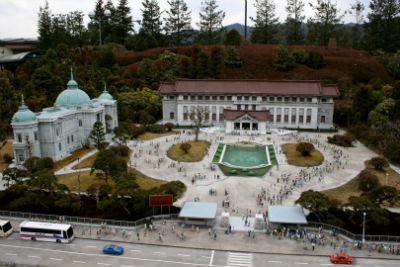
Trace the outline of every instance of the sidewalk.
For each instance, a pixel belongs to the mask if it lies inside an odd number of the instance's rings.
[[[74,232],[76,237],[106,241],[117,242],[125,242],[143,244],[203,249],[244,252],[280,254],[326,256],[339,252],[343,250],[355,258],[369,258],[400,259],[400,255],[388,254],[385,252],[379,253],[376,251],[369,252],[365,249],[361,250],[355,248],[350,244],[346,251],[342,246],[342,240],[337,241],[337,247],[330,246],[330,241],[331,237],[327,236],[327,241],[325,246],[316,245],[315,251],[312,251],[310,243],[298,240],[292,240],[288,238],[279,239],[278,237],[264,232],[256,232],[254,238],[244,231],[237,231],[234,229],[231,234],[225,234],[224,230],[216,230],[217,238],[215,239],[208,234],[208,228],[203,228],[197,229],[191,226],[184,226],[181,222],[173,221],[166,221],[164,225],[162,221],[154,221],[155,228],[152,232],[147,229],[146,234],[143,225],[139,229],[131,228],[111,227],[104,225],[93,226],[78,224],[74,224]],[[16,219],[11,221],[16,232],[21,221]],[[159,240],[159,233],[162,233],[162,241]],[[184,240],[180,237],[182,232],[184,232]],[[136,237],[138,232],[140,240]]]

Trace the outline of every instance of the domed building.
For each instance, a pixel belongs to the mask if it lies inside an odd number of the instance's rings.
[[[79,89],[77,82],[73,78],[73,74],[71,70],[71,80],[67,83],[67,88],[59,94],[53,107],[46,108],[37,113],[32,112],[24,103],[23,96],[21,101],[21,105],[18,110],[13,116],[11,124],[13,128],[14,136],[13,148],[15,157],[15,164],[21,165],[29,158],[34,156],[41,157],[49,157],[56,161],[60,160],[69,156],[75,150],[90,142],[89,136],[95,122],[100,120],[103,124],[106,135],[106,139],[110,139],[112,130],[118,126],[117,102],[108,92],[105,87],[103,93],[96,99],[91,99],[83,90]]]

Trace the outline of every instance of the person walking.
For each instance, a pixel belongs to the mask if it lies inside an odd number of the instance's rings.
[[[139,233],[135,234],[137,235],[137,240],[140,240],[140,234]]]
[[[312,245],[312,251],[316,250],[315,249],[315,244],[313,240]]]

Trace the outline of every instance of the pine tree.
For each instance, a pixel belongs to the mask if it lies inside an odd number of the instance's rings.
[[[273,65],[276,70],[281,71],[287,71],[294,68],[295,64],[295,59],[288,51],[283,45],[281,45],[275,49],[275,56],[273,61]]]
[[[90,133],[89,138],[94,142],[94,146],[99,150],[105,149],[104,148],[105,134],[102,122],[100,121],[98,121],[94,123],[92,130]]]
[[[48,2],[46,1],[44,7],[40,7],[39,13],[38,15],[39,17],[38,28],[39,38],[38,36],[39,43],[39,47],[45,49],[52,47],[52,24],[51,11],[50,11]]]
[[[180,77],[187,78],[191,78],[191,61],[189,57],[185,56],[181,56],[179,62],[179,73]]]
[[[279,19],[275,15],[275,6],[273,0],[256,0],[256,3],[253,5],[257,8],[256,18],[250,17],[253,22],[255,22],[255,26],[252,32],[251,37],[251,41],[255,43],[265,43],[263,44],[272,43],[276,43],[276,36],[278,32],[278,28],[277,24]]]
[[[309,30],[307,38],[309,42],[314,43],[321,45],[327,45],[331,37],[335,37],[338,27],[341,22],[342,15],[339,15],[339,11],[336,3],[332,3],[332,0],[318,0],[316,5],[309,3],[310,7],[315,11],[315,17],[308,20],[308,24]]]
[[[381,48],[387,51],[391,52],[395,52],[400,46],[400,1],[396,0],[371,0],[369,7],[371,11],[368,15],[369,22],[366,25],[368,33],[372,40],[372,47],[369,49],[374,49]]]
[[[365,9],[365,5],[360,2],[360,0],[357,0],[355,4],[351,6],[351,12],[355,18],[355,22],[353,27],[352,28],[351,46],[355,49],[360,49],[362,45],[361,46],[361,41],[363,37],[363,34],[361,26],[364,24],[364,18],[363,13]]]
[[[170,6],[170,10],[168,12],[167,10],[168,18],[163,19],[165,20],[165,30],[170,40],[170,43],[174,45],[180,45],[184,44],[188,42],[188,38],[192,35],[191,20],[191,13],[188,9],[187,5],[184,0],[172,0],[167,2]]]
[[[225,60],[225,64],[230,67],[233,68],[239,68],[241,67],[243,63],[235,47],[234,46],[230,46],[229,48],[228,46],[226,53],[227,55]]]
[[[161,18],[161,14],[160,7],[157,1],[158,0],[146,0],[141,4],[143,5],[143,9],[141,9],[142,13],[142,28],[144,32],[148,35],[150,35],[156,38],[160,35],[161,31],[161,27],[162,23]]]
[[[286,39],[288,44],[300,44],[304,43],[304,31],[302,27],[302,23],[306,17],[303,14],[304,8],[304,4],[302,0],[287,0],[286,10],[288,14],[286,21]]]
[[[191,75],[193,79],[197,78],[198,74],[199,56],[200,58],[201,49],[199,46],[195,45],[192,47],[191,56],[191,67],[192,75]]]
[[[125,39],[132,30],[133,32],[133,27],[132,16],[130,16],[131,9],[128,5],[128,0],[119,0],[118,6],[117,7],[115,11],[116,20],[115,22],[114,29],[115,41],[118,43],[123,44],[125,40]]]
[[[106,10],[110,11],[111,16],[108,18],[103,15],[102,26],[102,35],[105,43],[109,42],[113,42],[116,38],[115,31],[116,33],[115,26],[118,25],[118,18],[116,14],[116,9],[112,1],[108,0],[104,7],[104,10]]]
[[[206,0],[201,2],[202,6],[200,14],[200,23],[196,23],[200,28],[200,34],[198,38],[199,41],[206,44],[210,44],[219,43],[222,37],[222,34],[224,30],[222,26],[222,22],[225,17],[225,13],[221,10],[217,11],[218,6],[215,0]]]
[[[209,69],[210,75],[210,77],[215,78],[222,78],[223,74],[224,58],[224,53],[222,49],[220,47],[216,46],[215,48],[214,46],[211,52]]]
[[[230,45],[239,46],[241,44],[242,40],[242,38],[237,30],[233,29],[232,29],[225,35],[223,43],[225,44],[223,45]]]
[[[202,51],[199,55],[198,65],[198,69],[197,78],[203,79],[209,77],[209,62],[210,62],[208,54]]]

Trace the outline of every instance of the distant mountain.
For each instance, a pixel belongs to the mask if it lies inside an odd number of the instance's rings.
[[[238,31],[240,35],[244,35],[245,27],[245,26],[239,23],[234,23],[236,24],[232,24],[228,25],[225,27],[227,32],[231,31],[229,30],[234,30]],[[253,29],[253,27],[247,26],[247,35],[250,36],[251,32]]]

